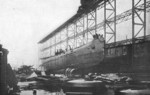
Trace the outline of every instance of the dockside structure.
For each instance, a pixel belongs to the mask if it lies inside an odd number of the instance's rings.
[[[130,59],[130,64],[136,64],[134,60],[134,56],[136,52],[134,43],[135,44],[137,43],[137,39],[145,41],[150,38],[146,36],[150,35],[149,23],[150,23],[149,19],[150,0],[130,0],[131,8],[132,9],[127,10],[122,13],[117,14],[116,2],[122,2],[118,0],[81,0],[81,4],[82,4],[79,8],[78,12],[72,17],[68,20],[62,25],[45,37],[39,42],[39,57],[41,64],[43,59],[44,60],[51,57],[56,55],[56,54],[61,48],[64,52],[70,49],[74,49],[86,44],[92,40],[92,36],[96,34],[101,34],[104,36],[105,42],[104,48],[105,50],[104,56],[108,56],[107,55],[106,51],[111,51],[117,54],[118,49],[113,49],[111,50],[110,48],[114,47],[114,48],[118,46],[118,44],[125,45],[130,43],[132,47],[128,50],[131,50]],[[125,26],[126,27],[126,25],[118,26],[121,25],[122,23],[129,24],[128,28],[122,28],[127,30],[123,31],[129,33],[127,37],[120,29]],[[124,38],[122,39],[119,34],[120,33],[121,34],[122,32]],[[122,40],[124,39],[124,41],[119,41],[118,43],[118,40]],[[131,30],[131,32],[127,31]],[[100,15],[98,14],[103,13]],[[127,23],[125,22],[130,21]]]
[[[6,77],[6,71],[7,61],[7,57],[8,51],[7,50],[2,48],[2,45],[0,45],[0,89],[1,87],[0,91],[1,89],[0,93],[3,95],[6,95],[7,94],[6,90],[7,92],[6,88],[7,90]]]
[[[16,91],[15,90],[17,91],[17,85],[18,82],[16,77],[10,65],[11,64],[8,64],[7,60],[8,50],[4,48],[3,49],[1,43],[0,45],[0,95],[8,95],[9,93],[10,88],[14,88],[13,89],[12,91]]]

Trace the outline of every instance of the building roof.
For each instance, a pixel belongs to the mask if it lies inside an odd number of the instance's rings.
[[[42,43],[46,41],[57,33],[62,29],[64,28],[76,19],[78,19],[76,18],[80,16],[81,15],[77,14],[73,16],[68,20],[56,29],[45,37],[41,40],[40,39],[39,43]]]

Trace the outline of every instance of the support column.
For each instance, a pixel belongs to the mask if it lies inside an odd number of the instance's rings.
[[[142,34],[143,37],[144,35],[143,40],[145,40],[146,34],[146,0],[132,0],[132,65],[134,62],[134,53],[135,45],[134,47],[136,40],[135,39],[140,36],[142,36],[139,34]],[[141,2],[144,6],[145,7],[140,7]],[[136,21],[135,19],[136,17]]]
[[[106,44],[110,42],[110,41],[115,42],[116,42],[116,0],[111,1],[109,0],[105,0],[104,7],[104,23],[105,21],[104,26],[104,34],[105,42]],[[113,23],[113,25],[114,26],[110,25],[110,21],[112,25]],[[113,19],[109,19],[112,17],[113,17]],[[110,30],[108,33],[108,28]],[[108,36],[108,35],[110,35],[109,39]]]
[[[68,39],[69,41],[68,32],[68,24],[66,27],[66,50],[68,50]]]
[[[92,11],[87,14],[87,42],[89,41],[89,37],[88,33],[90,33],[92,36],[96,34],[97,32],[97,27],[93,28],[95,29],[91,31],[88,30],[91,28],[95,26],[96,26],[97,22],[97,9],[94,10],[96,11]]]
[[[82,43],[83,46],[85,36],[84,27],[84,17],[82,17],[76,21],[76,40],[78,45],[79,41]],[[82,35],[79,35],[80,34]]]
[[[54,35],[54,42],[55,54],[57,52],[56,49],[56,35]]]
[[[138,34],[142,33],[142,36],[144,36],[145,39],[146,33],[146,0],[132,0],[132,34],[133,44],[134,42],[136,37],[141,36],[141,35]],[[144,6],[145,7],[140,7],[141,2]],[[138,29],[136,28],[137,26],[141,28]],[[135,19],[135,18],[138,20],[137,22]],[[136,1],[138,2],[135,2]]]
[[[52,51],[51,42],[51,38],[49,41],[50,41],[49,44],[50,42],[49,48],[50,46],[50,57],[52,54],[51,55]]]

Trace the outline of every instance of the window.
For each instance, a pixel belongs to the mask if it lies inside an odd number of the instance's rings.
[[[118,56],[122,55],[122,47],[117,47],[116,50],[116,55]]]
[[[123,55],[127,55],[127,47],[125,46],[123,46]]]

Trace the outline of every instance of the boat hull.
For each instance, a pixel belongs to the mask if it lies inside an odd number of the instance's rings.
[[[45,60],[43,60],[43,62],[42,66],[44,67],[45,71],[54,71],[62,69],[73,68],[78,68],[89,67],[95,65],[96,65],[101,62],[104,58],[104,41],[99,39],[94,39],[93,41],[87,44],[76,49],[72,50],[69,51],[64,54],[59,55],[49,58]]]

